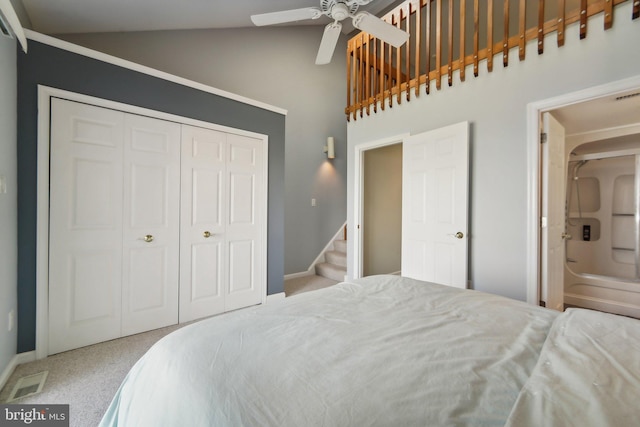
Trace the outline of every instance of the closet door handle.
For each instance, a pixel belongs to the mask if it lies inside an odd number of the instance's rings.
[[[152,242],[154,240],[154,236],[152,235],[146,235],[141,239],[148,243]]]
[[[203,238],[208,238],[212,236],[212,233],[208,231],[204,231],[203,236],[205,237]]]

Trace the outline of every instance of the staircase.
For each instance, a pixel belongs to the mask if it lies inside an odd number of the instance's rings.
[[[347,240],[333,240],[333,249],[325,252],[324,255],[325,261],[315,265],[315,269],[316,275],[330,279],[339,282],[343,282],[347,273],[346,269],[347,263]]]

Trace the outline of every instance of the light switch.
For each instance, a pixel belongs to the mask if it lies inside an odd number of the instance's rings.
[[[313,198],[311,200],[311,206],[314,207],[316,206],[316,200],[317,199]]]
[[[0,194],[6,194],[7,192],[6,178],[4,175],[0,175]]]

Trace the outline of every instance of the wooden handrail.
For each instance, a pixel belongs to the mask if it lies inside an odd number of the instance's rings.
[[[613,13],[614,7],[628,0],[581,0],[578,8],[566,11],[566,0],[557,0],[557,16],[545,20],[545,8],[549,2],[538,0],[538,8],[534,26],[527,27],[527,0],[503,0],[503,7],[494,7],[499,0],[408,0],[383,17],[385,21],[410,33],[409,41],[399,48],[395,48],[363,32],[348,40],[347,53],[347,105],[345,112],[349,120],[393,107],[394,103],[400,104],[404,92],[406,101],[410,101],[412,91],[414,97],[420,96],[421,88],[428,94],[434,82],[437,90],[441,89],[442,79],[446,74],[448,86],[454,85],[453,72],[458,70],[459,81],[465,82],[466,66],[473,66],[474,77],[479,75],[479,62],[486,59],[488,72],[493,71],[493,56],[501,53],[503,66],[507,67],[509,63],[509,51],[517,47],[519,60],[526,60],[526,43],[536,39],[538,54],[543,54],[545,37],[551,33],[557,32],[557,46],[564,46],[566,26],[578,22],[580,38],[586,38],[588,18],[603,12],[605,31],[613,26]],[[494,27],[501,8],[503,34],[494,43]],[[633,0],[632,19],[640,17],[640,6],[638,0]],[[472,52],[467,52],[467,31],[473,28]],[[510,34],[510,18],[517,16],[517,33]],[[473,18],[468,17],[469,9],[473,8]],[[454,58],[456,45],[459,54]]]

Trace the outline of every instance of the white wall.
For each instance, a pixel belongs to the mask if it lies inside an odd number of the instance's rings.
[[[7,331],[9,311],[17,311],[17,174],[16,167],[17,157],[16,140],[17,100],[16,49],[17,45],[15,40],[0,36],[0,176],[4,177],[6,184],[6,193],[0,192],[0,377],[16,353],[17,339],[17,329],[15,325],[12,331]]]
[[[68,41],[283,108],[289,110],[286,121],[285,190],[285,274],[305,271],[346,220],[346,118],[344,111],[346,100],[346,37],[341,37],[331,65],[315,66],[314,61],[322,34],[322,27],[313,26],[209,30],[171,31],[106,34],[62,35],[56,36]],[[328,164],[322,150],[327,136],[334,136],[336,143],[336,158]],[[311,198],[317,199],[317,207],[311,207]]]
[[[577,24],[567,28],[565,47],[557,48],[555,36],[546,37],[544,54],[538,55],[534,42],[527,45],[527,59],[520,63],[516,50],[511,50],[508,67],[504,68],[498,63],[491,74],[487,72],[485,63],[481,64],[479,77],[475,79],[468,69],[466,82],[461,83],[455,74],[453,87],[448,87],[444,79],[442,91],[436,91],[434,84],[430,96],[423,93],[420,98],[349,123],[347,128],[349,157],[353,159],[356,145],[408,132],[414,134],[467,120],[471,123],[470,161],[470,278],[473,288],[526,301],[527,289],[527,208],[529,202],[527,192],[527,135],[526,110],[529,103],[640,74],[640,57],[637,53],[637,45],[640,38],[640,20],[631,21],[631,2],[615,8],[614,27],[604,32],[602,14],[590,20],[587,39],[579,40]],[[348,175],[348,233],[356,233],[353,225],[354,165],[350,160]],[[349,277],[353,271],[353,248],[349,247]]]

